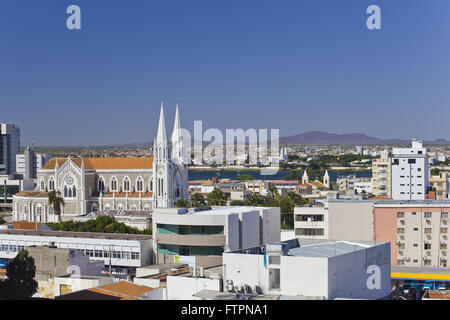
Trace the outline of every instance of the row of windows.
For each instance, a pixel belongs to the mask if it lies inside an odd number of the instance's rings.
[[[106,251],[101,250],[85,249],[87,250],[81,249],[82,253],[87,256],[91,257],[102,258],[109,258],[111,253],[111,258],[116,259],[126,259],[139,260],[140,256],[139,252],[120,251],[112,250],[111,251],[105,250]]]
[[[1,249],[0,251],[7,252],[20,252],[20,251],[25,249],[25,246],[19,245],[1,245],[0,249]]]
[[[111,252],[111,258],[118,259],[126,259],[139,260],[140,256],[139,252],[121,251],[114,250],[108,251],[110,250],[104,250],[83,249],[79,249],[83,254],[90,257],[103,258],[109,258],[110,252]],[[2,244],[0,247],[0,251],[5,252],[19,252],[25,249],[25,246],[21,245],[8,245]]]
[[[431,234],[432,232],[432,228],[424,228],[424,233],[427,234]],[[397,228],[397,233],[402,234],[404,234],[405,230],[405,228]],[[446,228],[440,228],[440,233],[447,233],[448,231],[448,229]],[[414,226],[413,231],[419,231],[419,230],[416,226],[415,228]]]
[[[129,178],[125,177],[122,182],[122,188],[124,192],[131,192],[132,188],[131,182]],[[118,180],[116,177],[112,177],[109,184],[110,188],[110,191],[115,192],[119,191],[118,190]],[[143,192],[144,190],[144,182],[143,178],[139,177],[136,181],[136,191],[139,192]],[[105,186],[105,182],[103,177],[99,177],[97,185],[98,185],[98,190],[99,192],[103,192],[106,190]],[[150,178],[149,187],[150,191],[153,191],[153,182]]]
[[[432,218],[433,213],[431,212],[425,212],[424,215],[425,218]],[[405,212],[397,212],[397,217],[400,218],[404,218],[405,216]],[[441,212],[440,214],[441,218],[448,218],[448,212]],[[416,215],[416,212],[413,212],[410,214],[415,215]],[[438,212],[436,212],[435,215],[440,213]]]

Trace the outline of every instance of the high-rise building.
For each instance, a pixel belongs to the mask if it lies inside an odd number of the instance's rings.
[[[0,124],[0,174],[14,174],[16,171],[16,156],[20,151],[20,128],[13,124],[9,123],[10,124]]]
[[[393,148],[391,166],[391,176],[392,198],[395,200],[425,200],[428,184],[428,161],[427,150],[422,146],[422,142],[412,138],[412,148]]]
[[[372,192],[375,196],[382,197],[391,198],[391,161],[389,153],[386,149],[380,153],[381,154],[380,158],[373,159],[372,166]]]
[[[23,154],[16,155],[16,169],[17,173],[22,175],[24,179],[33,179],[37,178],[37,170],[44,166],[51,158],[51,155],[43,154],[36,154],[34,151],[32,146],[26,148]]]

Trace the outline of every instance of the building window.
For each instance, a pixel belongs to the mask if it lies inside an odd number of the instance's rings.
[[[126,177],[123,182],[123,189],[125,192],[129,192],[130,190],[130,181],[128,177]]]
[[[397,231],[399,234],[403,234],[404,232],[404,228],[398,228]]]
[[[404,212],[397,212],[397,218],[404,218]]]
[[[441,218],[448,218],[448,212],[442,212],[441,214]]]
[[[40,191],[45,191],[45,182],[43,178],[41,178],[40,183]]]
[[[415,164],[416,163],[416,159],[408,159],[408,163],[411,164]]]
[[[418,245],[419,244],[415,243],[414,242],[413,247],[418,247]]]
[[[447,233],[447,228],[441,228],[440,231],[442,233]]]
[[[100,177],[98,181],[98,191],[100,192],[104,192],[105,190],[105,185],[103,177]]]
[[[49,179],[48,187],[49,191],[53,191],[55,188],[54,179],[52,178]]]
[[[111,190],[112,191],[117,192],[117,180],[114,176],[111,180],[110,186]]]
[[[424,216],[425,214],[425,218],[432,218],[432,213],[430,212],[425,212]]]
[[[432,233],[432,229],[430,228],[425,228],[424,231],[425,234],[431,234]]]
[[[413,231],[418,231],[418,228],[413,228]]]
[[[142,178],[139,177],[136,184],[137,188],[138,193],[139,192],[142,192],[143,190],[143,182]]]
[[[424,246],[425,251],[426,250],[430,250],[431,248],[431,244],[429,243],[425,243]]]

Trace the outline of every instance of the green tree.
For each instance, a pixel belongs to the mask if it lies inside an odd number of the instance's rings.
[[[208,194],[207,199],[209,205],[214,206],[222,206],[226,205],[227,199],[226,195],[219,189],[217,188],[212,191],[212,192]]]
[[[198,193],[196,193],[191,196],[190,205],[190,207],[198,207],[205,206],[206,204],[204,197],[204,196]]]
[[[297,180],[301,181],[302,179],[302,173],[301,175],[300,171],[292,170],[283,178],[286,180]]]
[[[6,222],[2,216],[0,216],[0,225],[7,223]]]
[[[230,206],[244,206],[248,203],[246,201],[240,200],[233,200],[230,202]]]
[[[255,178],[250,174],[242,174],[240,175],[239,175],[235,178],[238,180],[254,180]]]
[[[189,202],[187,200],[183,199],[177,199],[179,200],[175,201],[175,206],[179,208],[185,208],[189,207]]]
[[[280,202],[280,213],[282,214],[289,213],[293,213],[294,204],[290,197],[287,195],[285,195],[281,197]]]
[[[0,298],[15,300],[22,300],[31,298],[36,293],[38,286],[37,282],[34,280],[36,267],[35,266],[33,258],[29,256],[27,250],[22,250],[17,255],[17,256],[8,263],[6,270],[7,279],[0,282]]]
[[[51,206],[53,206],[54,214],[58,217],[58,221],[60,221],[61,207],[65,205],[64,199],[61,197],[61,193],[58,191],[50,191],[48,194],[48,204]]]
[[[265,201],[265,199],[262,195],[258,194],[252,194],[248,196],[247,201],[248,205],[251,206],[263,206]]]
[[[436,176],[440,174],[441,170],[441,169],[438,168],[434,168],[430,170],[432,171],[430,172],[432,176]]]

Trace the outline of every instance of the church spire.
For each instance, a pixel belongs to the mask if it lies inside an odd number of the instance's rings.
[[[161,142],[167,143],[167,136],[165,122],[163,104],[163,102],[161,102],[161,108],[159,122],[158,127],[157,138],[156,138],[158,143]]]
[[[179,141],[181,136],[181,127],[179,114],[179,110],[178,103],[176,105],[176,111],[175,115],[174,128],[172,134],[172,143],[173,145]]]

